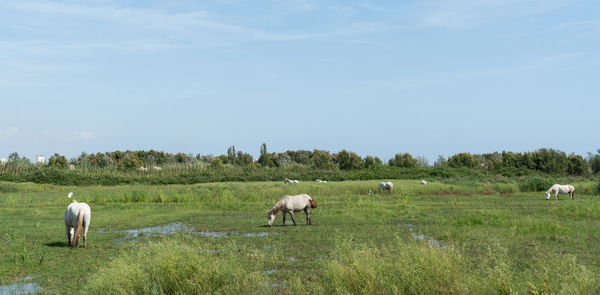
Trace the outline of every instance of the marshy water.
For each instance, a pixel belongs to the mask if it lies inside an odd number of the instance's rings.
[[[423,240],[427,242],[428,246],[442,249],[446,249],[447,247],[442,244],[442,243],[431,237],[426,235],[420,234],[413,232],[414,225],[409,223],[398,223],[397,226],[402,227],[408,228],[411,232],[411,236],[416,239]]]
[[[200,235],[205,237],[220,238],[236,236],[247,237],[266,237],[272,235],[278,235],[278,232],[267,232],[247,233],[207,231],[196,231],[194,228],[182,223],[178,222],[176,223],[171,223],[166,225],[142,228],[138,229],[121,230],[99,229],[95,232],[102,233],[118,233],[126,235],[118,240],[122,240],[143,237],[156,236],[173,235],[179,233],[184,233],[196,235]]]
[[[9,285],[0,286],[0,295],[21,295],[37,293],[43,291],[36,282],[32,281],[32,277],[29,276],[19,279],[19,281]]]

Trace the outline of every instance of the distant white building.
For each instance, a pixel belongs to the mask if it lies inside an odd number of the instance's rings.
[[[39,164],[45,164],[45,157],[41,155],[37,155],[36,158],[36,163]]]

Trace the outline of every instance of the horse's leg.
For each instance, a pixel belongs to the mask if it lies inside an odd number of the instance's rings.
[[[285,211],[281,212],[283,213],[283,226],[285,226],[286,220],[286,212]]]
[[[86,247],[87,233],[89,225],[89,224],[85,223],[87,224],[83,225],[84,226],[83,239],[83,247]]]
[[[307,225],[311,225],[310,209],[309,211],[308,207],[308,205],[304,210],[306,214],[307,224]]]
[[[71,246],[71,228],[67,226],[66,229],[66,233],[68,240],[68,245]]]
[[[289,212],[289,214],[291,217],[294,224],[295,227],[297,225],[295,219],[293,212]]]

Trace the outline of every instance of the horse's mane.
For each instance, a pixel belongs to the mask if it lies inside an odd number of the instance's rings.
[[[282,200],[281,200],[277,202],[268,213],[268,215],[275,214],[277,214],[285,205],[284,201]]]

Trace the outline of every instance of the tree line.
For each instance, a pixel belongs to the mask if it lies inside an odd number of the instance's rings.
[[[426,168],[430,167],[445,168],[466,168],[493,172],[530,170],[549,174],[564,175],[587,176],[600,172],[600,148],[596,154],[588,153],[586,158],[576,154],[567,154],[559,150],[543,148],[530,152],[519,153],[506,151],[481,154],[459,153],[447,158],[441,156],[431,165],[424,157],[414,156],[409,153],[398,153],[385,164],[379,157],[369,155],[362,157],[351,151],[343,150],[336,153],[318,149],[308,150],[287,151],[278,153],[268,152],[266,144],[261,144],[259,157],[255,161],[251,154],[236,150],[235,146],[228,147],[227,154],[217,156],[209,155],[178,153],[173,154],[162,151],[151,150],[147,151],[117,151],[101,153],[83,153],[79,156],[69,160],[63,155],[57,153],[51,156],[45,166],[61,169],[87,169],[94,168],[123,170],[123,171],[172,165],[199,164],[203,167],[209,167],[218,168],[224,166],[257,167],[287,167],[296,165],[324,170],[353,170],[374,169],[385,166],[403,168]],[[3,166],[17,165],[24,166],[35,166],[29,159],[24,157],[20,158],[17,152],[10,154]]]

